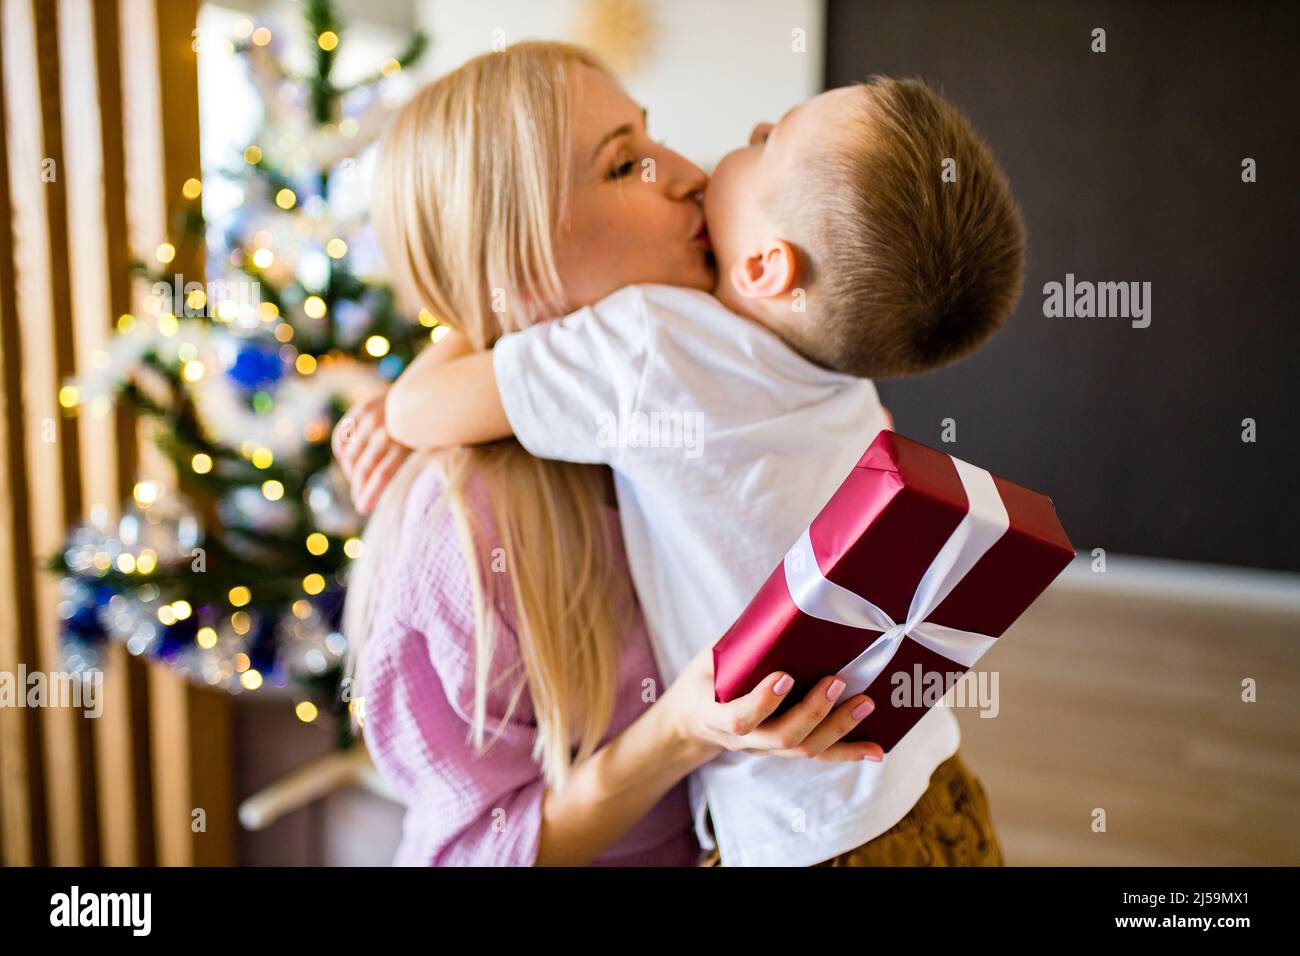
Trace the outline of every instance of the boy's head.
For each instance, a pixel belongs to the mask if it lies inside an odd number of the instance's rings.
[[[919,81],[874,77],[870,82],[825,92],[788,112],[775,127],[761,123],[748,146],[728,154],[716,167],[704,200],[708,226],[718,265],[718,295],[728,306],[767,325],[808,358],[831,369],[869,378],[930,371],[963,357],[983,343],[1010,313],[1021,292],[1025,231],[1006,178],[974,130],[952,105]]]

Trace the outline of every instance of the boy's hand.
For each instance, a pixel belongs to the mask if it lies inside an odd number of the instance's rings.
[[[725,750],[785,757],[804,757],[827,761],[883,759],[883,750],[877,742],[843,742],[839,739],[855,727],[875,707],[863,693],[831,701],[826,693],[839,679],[831,675],[818,682],[801,701],[780,716],[772,717],[792,682],[788,675],[772,673],[747,695],[721,705],[714,698],[712,649],[708,648],[693,658],[659,702],[672,707],[680,735],[706,746],[715,756]],[[854,712],[865,703],[869,705],[855,717]],[[785,685],[781,694],[774,692],[779,684]]]
[[[353,505],[360,514],[369,515],[387,484],[410,453],[410,449],[392,440],[385,425],[385,393],[353,405],[336,426],[331,439],[332,450],[350,484]]]

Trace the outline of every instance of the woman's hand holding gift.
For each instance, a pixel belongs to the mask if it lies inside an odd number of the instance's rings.
[[[862,693],[839,702],[845,681],[831,675],[818,682],[803,700],[779,716],[771,717],[794,682],[789,675],[775,671],[748,694],[727,703],[717,703],[714,697],[713,653],[711,646],[694,657],[658,703],[668,707],[680,737],[713,750],[709,759],[726,751],[829,760],[883,759],[883,749],[876,743],[844,742],[840,739],[872,711],[874,703]]]

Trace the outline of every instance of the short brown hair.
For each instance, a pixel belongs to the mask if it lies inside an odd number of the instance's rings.
[[[802,185],[779,196],[774,214],[806,256],[807,313],[782,331],[794,346],[812,360],[835,370],[865,377],[884,377],[929,371],[958,360],[982,345],[1010,314],[1019,298],[1023,279],[1024,226],[1006,178],[983,141],[955,107],[921,81],[876,76],[860,86],[862,119],[825,151],[809,158]],[[956,181],[944,181],[944,168],[952,169]]]

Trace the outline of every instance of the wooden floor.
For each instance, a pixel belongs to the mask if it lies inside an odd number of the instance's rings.
[[[978,664],[978,669],[999,671],[999,714],[983,719],[975,707],[954,707],[963,735],[961,754],[985,785],[1009,865],[1300,865],[1300,624],[1294,614],[1205,607],[1165,600],[1081,594],[1052,588]],[[1257,703],[1242,702],[1242,681],[1250,677],[1256,681]],[[1105,810],[1105,832],[1092,831],[1096,809]]]

